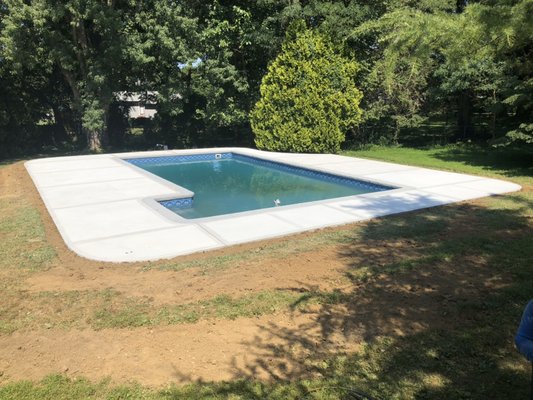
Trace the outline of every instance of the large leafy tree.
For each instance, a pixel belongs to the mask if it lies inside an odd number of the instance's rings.
[[[195,57],[187,60],[181,64],[178,78],[182,84],[177,102],[181,104],[182,112],[167,120],[174,122],[173,130],[180,136],[184,145],[202,146],[211,143],[222,143],[224,134],[233,133],[246,123],[247,119],[249,85],[245,72],[242,53],[246,51],[250,44],[247,37],[253,29],[250,20],[250,13],[245,9],[238,6],[223,6],[216,1],[208,4],[190,4],[198,21],[198,34],[195,46]]]
[[[195,30],[194,19],[188,18],[186,13],[178,3],[154,0],[141,2],[109,0],[105,1],[95,0],[86,1],[70,0],[58,2],[47,0],[33,0],[29,2],[18,0],[5,0],[5,12],[0,40],[5,58],[10,61],[14,71],[24,74],[30,69],[45,75],[57,70],[71,92],[71,106],[76,121],[78,137],[85,142],[90,150],[99,150],[107,141],[107,123],[110,107],[117,92],[130,89],[139,90],[143,85],[156,86],[178,69],[177,63],[189,55],[182,38],[188,33]]]
[[[251,145],[249,112],[258,99],[261,80],[267,71],[268,64],[279,52],[288,26],[295,20],[305,20],[308,25],[328,35],[336,43],[342,43],[352,29],[369,15],[377,12],[373,1],[339,1],[327,2],[316,0],[305,2],[291,2],[264,0],[252,2],[242,0],[229,3],[220,1],[203,2],[195,1],[187,3],[198,22],[198,35],[195,40],[196,55],[190,59],[175,82],[181,82],[180,97],[164,103],[160,102],[161,110],[158,119],[160,135],[171,145],[196,146],[219,144],[237,144]],[[201,62],[195,62],[200,56]]]
[[[344,57],[336,51],[332,43],[323,35],[307,29],[295,28],[294,38],[289,35],[278,56],[269,67],[261,86],[261,97],[251,114],[251,122],[255,137],[255,142],[258,148],[277,151],[308,152],[339,152],[341,143],[345,140],[346,131],[356,126],[362,117],[359,105],[362,95],[355,85],[355,77],[358,67],[355,62]]]
[[[276,5],[245,2],[236,2],[229,4],[217,1],[208,2],[190,1],[185,4],[179,15],[190,15],[195,27],[184,36],[187,40],[182,56],[175,55],[173,64],[161,71],[161,79],[154,81],[146,78],[148,90],[158,90],[158,113],[156,118],[148,127],[151,137],[173,146],[197,146],[243,142],[245,137],[249,135],[248,115],[254,92],[253,87],[257,87],[268,59],[272,44],[269,31],[258,33],[258,26],[270,9]],[[145,19],[149,18],[152,12],[147,9]]]
[[[202,54],[199,49],[200,33],[198,18],[194,15],[192,7],[186,3],[157,0],[136,2],[136,7],[124,21],[125,51],[124,49],[125,64],[129,67],[125,75],[125,83],[121,89],[140,95],[143,101],[157,102],[158,111],[155,121],[147,126],[149,134],[148,143],[163,142],[171,146],[176,146],[178,142],[176,137],[184,128],[175,126],[175,120],[187,114],[189,101],[187,94],[187,87],[190,82],[190,71],[187,67]]]
[[[121,37],[120,33],[121,15],[114,2],[106,2],[96,1],[82,2],[74,0],[61,2],[45,0],[36,0],[29,2],[18,0],[7,0],[5,3],[8,10],[2,35],[2,43],[5,49],[6,57],[12,61],[16,69],[20,70],[23,65],[48,73],[57,67],[72,93],[72,106],[79,123],[80,137],[86,140],[89,148],[93,150],[99,149],[105,140],[105,118],[113,95],[113,91],[121,76]]]

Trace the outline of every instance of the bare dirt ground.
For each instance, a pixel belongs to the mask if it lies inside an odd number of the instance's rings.
[[[0,383],[22,379],[37,380],[51,373],[64,373],[70,376],[84,376],[96,380],[108,377],[117,382],[133,381],[152,386],[212,380],[216,381],[247,377],[292,379],[313,376],[316,372],[312,365],[326,355],[357,351],[362,341],[381,335],[407,335],[446,323],[441,319],[451,300],[482,296],[484,292],[506,284],[506,280],[486,271],[483,260],[469,260],[471,269],[459,264],[442,274],[437,262],[433,270],[409,272],[394,278],[383,276],[368,285],[345,278],[355,265],[378,265],[420,254],[423,250],[410,240],[387,240],[376,247],[368,246],[368,242],[352,242],[347,252],[345,244],[325,244],[309,250],[277,257],[266,251],[219,269],[206,272],[201,267],[202,260],[256,251],[284,241],[305,240],[316,233],[309,233],[262,243],[256,243],[179,258],[178,262],[197,261],[200,265],[173,271],[159,270],[156,264],[147,269],[146,263],[116,264],[95,262],[79,257],[67,249],[22,164],[18,163],[0,169],[0,199],[16,202],[23,197],[39,210],[45,229],[46,240],[56,251],[57,257],[39,271],[22,274],[14,290],[6,292],[2,301],[11,308],[39,306],[36,294],[48,292],[97,291],[112,289],[125,298],[144,298],[156,307],[208,300],[222,294],[235,297],[266,290],[291,290],[297,292],[336,289],[351,296],[348,304],[312,305],[304,309],[292,309],[252,318],[202,320],[196,323],[132,328],[95,330],[83,322],[67,327],[23,327],[10,333],[0,334]],[[17,269],[2,271],[6,278],[14,279]],[[62,318],[69,314],[69,306],[61,310]]]

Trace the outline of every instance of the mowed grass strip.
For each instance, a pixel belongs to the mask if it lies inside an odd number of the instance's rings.
[[[234,319],[242,317],[255,317],[289,310],[316,301],[315,296],[311,297],[305,293],[283,290],[260,291],[240,296],[219,295],[211,299],[190,303],[167,305],[154,305],[147,299],[125,296],[118,292],[109,289],[98,291],[41,292],[36,294],[24,292],[10,293],[8,299],[18,298],[14,305],[4,302],[0,303],[0,334],[9,334],[18,330],[51,329],[74,329],[91,328],[97,330],[107,328],[131,328],[149,326],[195,323],[202,320],[213,319]]]
[[[298,302],[301,294],[285,291],[263,291],[234,298],[227,295],[220,295],[208,300],[191,303],[158,307],[153,307],[149,303],[141,302],[126,304],[119,307],[106,307],[95,312],[90,322],[92,327],[96,329],[111,328],[125,328],[147,326],[195,323],[201,320],[214,319],[235,319],[241,317],[257,317],[289,309],[291,305]]]
[[[532,149],[494,148],[472,144],[451,144],[424,148],[418,148],[395,146],[369,146],[365,148],[356,150],[346,150],[342,154],[355,157],[367,158],[408,165],[430,168],[497,178],[516,178],[520,180],[531,178],[533,174],[533,166],[531,162],[533,155]]]

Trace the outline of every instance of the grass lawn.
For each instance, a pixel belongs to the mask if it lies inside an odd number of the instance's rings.
[[[346,155],[480,175],[513,181],[523,186],[522,192],[382,218],[363,223],[231,249],[224,253],[212,253],[157,262],[134,264],[126,270],[69,255],[49,238],[53,235],[45,229],[46,219],[24,191],[0,191],[0,288],[4,298],[0,305],[0,344],[19,335],[41,335],[50,329],[59,335],[76,331],[115,336],[123,333],[181,327],[191,332],[208,324],[226,324],[235,330],[259,320],[265,323],[264,331],[242,348],[251,354],[273,354],[271,361],[254,360],[229,379],[216,380],[184,379],[185,385],[154,385],[110,379],[94,379],[60,370],[35,382],[10,378],[10,360],[3,360],[0,348],[0,399],[357,399],[355,391],[362,391],[377,399],[527,399],[530,367],[513,348],[513,337],[524,306],[533,294],[533,157],[513,150],[489,150],[472,146],[453,146],[426,149],[374,147],[359,151],[346,151]],[[174,297],[164,297],[165,282],[176,276],[199,289],[188,291],[185,283]],[[122,272],[131,286],[105,286],[113,279],[90,274],[106,270]],[[149,295],[140,294],[137,285],[149,285],[160,277],[159,286]],[[54,279],[49,276],[60,276],[74,286],[64,291]],[[294,278],[287,274],[299,265],[310,275]],[[319,327],[319,343],[308,338],[314,323]],[[278,322],[294,314],[300,319],[291,326]],[[255,287],[250,276],[261,275]],[[0,173],[15,167],[4,164]],[[0,189],[11,187],[6,179]],[[77,264],[84,264],[80,273]]]

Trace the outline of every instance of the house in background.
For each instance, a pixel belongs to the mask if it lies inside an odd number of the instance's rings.
[[[134,92],[124,92],[116,92],[115,96],[120,105],[128,108],[128,118],[133,120],[146,119],[153,119],[158,110],[156,108],[157,104],[156,97],[158,93],[156,91]]]

